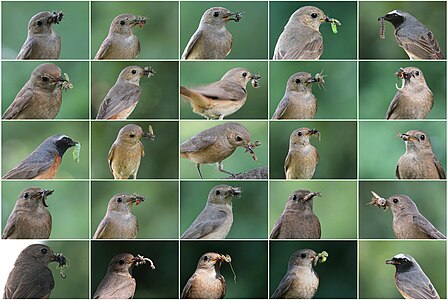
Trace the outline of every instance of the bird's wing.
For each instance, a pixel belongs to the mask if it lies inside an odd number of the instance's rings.
[[[108,38],[106,38],[101,45],[98,51],[95,56],[95,59],[103,59],[103,58],[111,44],[111,40]]]
[[[32,38],[27,38],[27,39],[23,45],[17,57],[17,59],[26,59],[30,56],[34,43],[34,39]]]
[[[103,218],[98,227],[93,237],[93,239],[98,239],[102,238],[102,236],[105,230],[109,223],[109,219],[105,217],[106,218]]]
[[[283,98],[278,105],[272,117],[272,119],[280,119],[286,110],[288,106],[289,102],[289,98],[287,97],[283,97]]]
[[[440,179],[446,179],[446,175],[443,167],[439,160],[434,156],[434,163],[437,169]]]
[[[96,119],[107,119],[114,116],[118,114],[124,110],[136,104],[139,100],[141,92],[141,88],[137,85],[133,84],[126,84],[126,86],[120,85],[119,86],[115,85],[111,88],[102,102],[99,109]]]
[[[202,211],[195,220],[190,226],[184,233],[180,238],[187,239],[198,239],[202,238],[215,230],[221,226],[226,220],[228,213],[222,210],[217,211],[212,213],[205,213]]]
[[[181,58],[184,59],[188,59],[188,57],[193,49],[196,43],[201,36],[202,34],[202,30],[197,30],[194,34],[190,39],[183,53]]]
[[[411,272],[406,272],[406,276],[396,276],[396,284],[398,289],[403,293],[407,295],[412,299],[438,299],[440,298],[436,290],[426,275],[422,270]]]
[[[28,157],[23,160],[15,167],[6,173],[2,178],[5,179],[31,179],[46,171],[53,165],[55,158],[52,153],[44,153],[32,152]]]
[[[414,215],[413,218],[413,223],[421,230],[431,238],[434,239],[445,239],[446,237],[428,221],[425,217],[420,214],[418,215]]]
[[[271,239],[275,239],[278,238],[282,224],[283,219],[283,215],[281,215],[276,221],[274,226],[272,230],[269,238]]]
[[[129,299],[133,298],[135,291],[136,283],[134,278],[125,277],[118,275],[112,275],[108,272],[101,282],[96,291],[93,298],[96,299]]]
[[[271,297],[271,299],[281,299],[285,298],[285,295],[288,291],[294,280],[294,276],[288,274],[284,276],[274,293]]]
[[[289,152],[287,156],[288,157],[286,157],[284,165],[284,168],[285,174],[289,168],[289,166],[291,162],[291,155],[290,157]]]
[[[200,151],[212,145],[216,142],[217,138],[218,137],[214,134],[210,134],[209,132],[201,132],[187,140],[183,143],[180,146],[180,152],[183,153],[187,153]]]
[[[40,299],[46,297],[51,291],[54,287],[54,281],[53,276],[51,270],[46,267],[39,266],[36,271],[32,272],[24,272],[27,270],[22,270],[25,275],[22,276],[19,284],[13,294],[11,298],[18,299]],[[30,268],[33,266],[29,266]]]
[[[190,297],[191,288],[194,283],[196,279],[196,273],[189,278],[189,279],[183,289],[181,295],[181,299],[189,299]]]
[[[440,47],[435,37],[431,31],[429,31],[425,34],[421,34],[418,39],[410,39],[406,36],[400,34],[400,31],[397,31],[396,34],[398,44],[406,50],[411,53],[415,56],[422,59],[444,59],[444,56]]]
[[[113,173],[112,166],[113,156],[114,158],[115,142],[111,147],[108,154],[108,161],[109,167],[111,172]]]
[[[236,83],[225,80],[223,80],[204,86],[190,89],[214,100],[233,100],[238,101],[242,100],[246,97],[247,93],[245,89]]]
[[[28,106],[33,96],[33,90],[26,85],[19,91],[20,92],[16,95],[15,99],[3,114],[2,119],[14,119],[22,110]]]
[[[395,173],[397,178],[398,179],[402,179],[400,177],[399,168],[398,164],[397,164]]]
[[[323,42],[322,38],[320,34],[312,34],[306,41],[302,40],[298,43],[296,40],[292,40],[289,44],[295,46],[288,49],[283,49],[277,48],[274,55],[274,59],[301,59],[308,60],[306,59],[312,60],[316,59],[316,53],[321,53],[323,46]]]
[[[6,227],[5,227],[2,235],[2,239],[8,239],[13,233],[15,229],[15,226],[19,220],[18,219],[17,213],[14,213],[14,209],[13,211],[10,215],[7,221]]]
[[[144,157],[145,153],[143,144],[140,142],[139,142],[141,153],[141,157]]]
[[[389,119],[395,108],[397,107],[398,103],[399,100],[402,95],[402,93],[399,89],[395,95],[390,104],[387,110],[386,115],[386,119]]]

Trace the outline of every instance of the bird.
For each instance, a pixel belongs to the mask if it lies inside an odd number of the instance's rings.
[[[67,149],[78,144],[79,142],[73,140],[68,136],[60,134],[57,134],[49,137],[43,142],[28,156],[24,159],[16,166],[5,174],[1,179],[53,179],[57,172],[62,161],[62,158]]]
[[[53,24],[60,24],[64,14],[60,11],[58,12],[54,11],[52,12],[44,11],[38,13],[31,18],[28,25],[28,32],[27,37],[18,54],[17,58],[18,60],[31,59],[59,59],[61,48],[61,39],[57,33],[53,29]]]
[[[52,262],[58,262],[60,267],[66,265],[67,259],[61,254],[55,254],[52,249],[45,245],[41,244],[32,244],[25,248],[19,255],[15,262],[12,270],[9,274],[5,287],[3,297],[5,299],[46,299],[50,297],[51,293],[55,286],[55,284],[52,272],[48,267],[48,264]]]
[[[34,69],[30,77],[30,78],[18,93],[13,101],[4,113],[1,119],[53,119],[56,117],[60,110],[62,102],[62,83],[67,82],[67,80],[61,76],[61,70],[57,65],[50,63],[46,63],[38,66]]]
[[[181,299],[222,299],[226,294],[226,287],[225,278],[220,273],[221,262],[224,261],[223,256],[217,253],[211,252],[207,252],[201,256],[194,273],[189,279],[183,289],[181,295]]]
[[[293,13],[280,36],[275,47],[273,59],[276,60],[318,60],[323,52],[323,41],[322,36],[319,30],[320,25],[324,22],[331,22],[331,19],[327,17],[323,11],[316,7],[312,6],[303,6]]]
[[[208,119],[222,119],[236,112],[245,104],[247,97],[247,91],[246,87],[248,82],[256,78],[259,79],[259,75],[254,75],[248,70],[244,68],[233,68],[225,73],[222,78],[218,81],[207,85],[194,88],[189,88],[181,85],[180,90],[180,94],[184,97],[189,100],[194,113],[198,114]]]
[[[399,179],[446,179],[445,171],[442,165],[435,155],[432,148],[431,142],[428,136],[425,132],[417,130],[411,130],[399,136],[406,143],[406,152],[399,158],[396,170],[396,177]]]
[[[141,28],[147,21],[147,17],[138,17],[128,13],[118,15],[114,18],[110,26],[108,34],[106,38],[102,43],[98,51],[95,56],[95,59],[99,60],[104,59],[136,59],[140,53],[140,43],[136,35],[134,35],[134,29],[137,24]]]
[[[318,82],[310,73],[304,72],[299,72],[294,74],[288,79],[284,96],[278,105],[271,119],[313,119],[317,110],[317,99],[312,92],[312,84]]]
[[[120,193],[113,196],[109,201],[106,214],[100,223],[92,239],[134,239],[137,237],[138,229],[138,225],[137,218],[132,214],[131,210],[133,204],[139,205],[144,199],[141,195]]]
[[[289,150],[284,164],[284,168],[286,179],[311,179],[313,176],[317,165],[319,161],[319,156],[315,147],[311,145],[309,139],[311,135],[318,135],[320,138],[320,132],[316,129],[300,128],[293,131],[290,137]]]
[[[189,41],[183,53],[181,58],[186,60],[193,59],[225,59],[230,52],[232,47],[232,36],[226,28],[227,22],[232,21],[238,22],[241,18],[241,14],[236,12],[231,13],[228,9],[221,7],[213,7],[205,11],[200,21],[199,26]]]
[[[137,175],[142,157],[145,156],[144,147],[140,140],[142,137],[153,140],[155,139],[155,135],[151,133],[144,133],[140,126],[133,124],[128,124],[120,129],[116,139],[109,150],[108,159],[109,167],[115,179],[127,179],[132,175],[134,180],[137,179]]]
[[[295,190],[289,197],[282,215],[277,219],[270,235],[271,239],[321,239],[321,226],[318,218],[313,211],[313,197],[322,195],[318,192],[311,192],[307,190]]]
[[[210,190],[205,208],[201,212],[193,222],[183,234],[180,239],[225,239],[229,232],[233,223],[233,218],[232,203],[233,197],[241,197],[241,188],[237,187],[232,187],[228,185],[217,185]]]
[[[115,119],[126,120],[133,111],[140,100],[141,88],[139,84],[141,78],[145,76],[149,78],[155,74],[154,70],[150,67],[128,66],[122,70],[115,84],[108,92],[100,106],[96,119],[109,119],[107,120]]]
[[[8,219],[2,235],[2,239],[48,239],[50,236],[52,228],[52,218],[50,213],[47,208],[46,198],[52,194],[55,190],[43,190],[38,187],[30,187],[21,191],[17,199],[14,207]]]
[[[433,98],[433,94],[426,82],[422,71],[415,67],[407,67],[405,68],[400,68],[395,74],[397,77],[402,79],[402,86],[399,88],[390,104],[386,113],[386,119],[425,119],[432,108],[434,103]]]
[[[404,50],[411,60],[425,60],[444,59],[444,56],[437,40],[433,33],[423,24],[413,16],[407,12],[398,10],[394,10],[377,19],[379,20],[383,19],[390,22],[395,27],[394,34],[397,44]]]
[[[440,299],[439,295],[430,280],[413,257],[407,254],[397,254],[391,259],[386,261],[386,264],[390,264],[395,266],[396,270],[394,278],[396,286],[401,295],[406,299]]]

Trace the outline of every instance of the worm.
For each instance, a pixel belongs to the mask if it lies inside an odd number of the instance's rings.
[[[380,26],[379,35],[381,39],[385,39],[385,27],[384,18],[382,17],[377,20],[380,22]]]

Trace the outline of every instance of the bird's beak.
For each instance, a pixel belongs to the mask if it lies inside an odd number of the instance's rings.
[[[136,205],[138,205],[145,200],[143,196],[135,194],[131,196],[127,202],[130,203],[136,203]]]
[[[145,67],[143,71],[143,76],[145,76],[149,78],[150,78],[150,77],[155,75],[155,72],[153,68],[149,66],[150,67]]]
[[[400,68],[395,74],[395,76],[401,79],[409,80],[411,77],[415,77],[414,73],[413,72],[409,73],[405,72],[403,68]]]
[[[393,258],[393,259],[388,260],[384,263],[394,265],[399,265],[400,263],[401,262],[397,260]]]
[[[51,23],[59,24],[59,23],[62,19],[64,14],[60,10],[59,12],[53,11],[50,16],[48,22]]]
[[[305,134],[308,136],[314,135],[318,135],[320,141],[320,132],[316,129],[309,129],[307,133]]]
[[[317,81],[317,79],[313,77],[309,77],[306,82],[306,83],[310,84],[311,83],[316,83]]]
[[[321,192],[311,192],[303,198],[304,202],[305,202],[312,199],[316,196],[321,197]]]
[[[130,23],[131,26],[135,26],[138,25],[141,29],[145,23],[146,24],[147,21],[149,21],[149,18],[143,16],[139,16],[137,17],[133,20]]]
[[[226,21],[230,21],[231,20],[237,22],[239,22],[241,19],[244,12],[231,12],[233,13],[229,13],[225,14],[222,18]]]
[[[242,189],[239,187],[231,187],[230,192],[231,195],[239,198],[241,197]]]
[[[409,141],[414,141],[418,140],[418,138],[414,136],[407,134],[400,134],[400,138],[404,141],[406,142]]]

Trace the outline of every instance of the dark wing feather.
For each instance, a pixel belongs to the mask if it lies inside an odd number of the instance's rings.
[[[426,34],[422,34],[418,39],[414,40],[415,39],[410,39],[406,36],[400,35],[400,31],[397,31],[397,36],[396,34],[397,41],[405,50],[411,53],[417,57],[421,59],[444,59],[444,56],[438,43],[434,36],[430,31]]]
[[[17,57],[17,59],[28,59],[32,51],[34,43],[34,39],[32,38],[27,38],[27,39],[21,49]]]
[[[306,41],[301,40],[299,41],[294,37],[287,45],[293,45],[295,46],[288,49],[279,49],[277,46],[274,55],[274,59],[278,59],[309,60],[313,60],[318,58],[322,52],[323,46],[323,42],[322,37],[319,33],[315,33],[310,35]]]
[[[202,34],[202,30],[197,30],[194,34],[190,39],[183,53],[181,58],[184,59],[188,59],[188,57],[190,54],[197,41],[201,36]]]
[[[425,274],[420,270],[410,272],[406,272],[404,276],[396,276],[396,283],[397,287],[400,291],[408,296],[413,299],[438,299],[440,298],[437,292],[432,284]]]
[[[107,37],[103,42],[100,47],[98,51],[95,56],[95,59],[103,59],[103,58],[111,44],[111,42],[109,38]]]
[[[182,291],[180,299],[189,299],[190,297],[191,288],[195,281],[197,274],[196,276],[196,273],[190,277]]]
[[[14,213],[14,210],[10,215],[7,221],[6,227],[5,227],[2,235],[2,239],[8,239],[13,233],[15,229],[15,226],[18,221],[18,218],[17,213]]]
[[[269,238],[271,239],[275,239],[279,236],[282,224],[283,218],[283,213],[276,221],[276,222],[273,228]]]
[[[435,157],[434,158],[434,163],[437,169],[440,179],[446,179],[446,175],[443,167],[439,160]]]
[[[52,165],[54,161],[55,157],[50,153],[46,151],[42,151],[39,149],[35,149],[28,157],[23,160],[15,167],[6,173],[2,178],[5,179],[31,179],[35,177],[48,170]]]
[[[118,87],[115,85],[111,88],[103,101],[100,106],[96,119],[107,119],[116,115],[122,111],[136,104],[139,100],[141,92],[141,88],[139,86],[132,84],[127,84],[125,88],[121,83]]]
[[[206,86],[198,87],[190,90],[195,91],[205,96],[214,100],[232,100],[239,101],[245,98],[247,94],[246,90],[236,83],[225,80],[222,80],[217,82],[210,84]]]
[[[227,216],[227,212],[220,210],[211,214],[207,214],[207,216],[204,215],[204,211],[200,213],[196,219],[184,233],[180,238],[187,239],[198,239],[202,238],[221,226],[224,222]],[[198,220],[201,219],[201,221]]]
[[[294,276],[289,274],[288,274],[284,276],[277,288],[271,297],[271,299],[281,299],[285,298],[286,294],[288,291],[294,280]]]
[[[218,137],[214,134],[212,134],[208,131],[204,131],[200,133],[187,140],[183,143],[180,146],[180,152],[183,153],[197,152],[207,148],[215,143]]]
[[[54,287],[54,281],[52,273],[49,268],[43,267],[37,267],[37,270],[34,272],[25,272],[25,270],[22,270],[24,275],[20,278],[20,282],[13,294],[10,298],[21,299],[38,299],[46,297],[51,292]]]
[[[289,102],[289,98],[287,97],[283,97],[283,98],[280,102],[275,111],[272,117],[272,119],[280,119],[286,110],[288,106]]]
[[[19,91],[20,92],[16,95],[15,99],[8,108],[5,112],[2,117],[2,119],[14,119],[22,110],[28,106],[33,97],[33,90],[26,85]],[[15,100],[20,98],[20,101]]]
[[[391,115],[397,106],[399,100],[402,95],[402,93],[399,89],[395,95],[393,99],[390,104],[386,113],[386,119],[389,119]]]
[[[421,230],[431,238],[434,239],[445,239],[446,237],[428,221],[424,216],[420,215],[416,215],[414,216],[413,217],[413,223]]]

